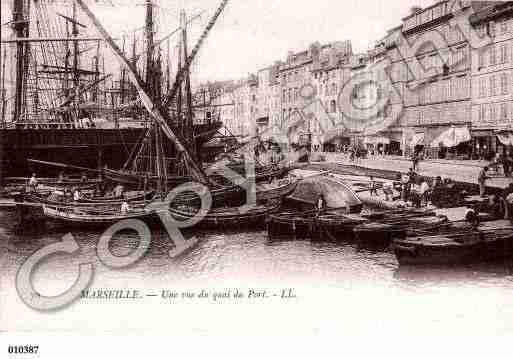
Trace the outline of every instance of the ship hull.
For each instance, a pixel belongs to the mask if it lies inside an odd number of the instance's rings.
[[[92,168],[106,167],[115,169],[121,168],[133,150],[140,142],[146,133],[146,128],[137,128],[109,129],[8,129],[0,130],[0,179],[7,177],[20,177],[27,176],[34,172],[40,177],[56,177],[62,169],[43,166],[27,162],[30,158],[44,161],[65,163],[71,165]],[[199,148],[216,133],[212,130],[218,128],[221,124],[216,122],[211,124],[195,125],[195,133],[208,134],[197,137],[196,147]],[[170,144],[166,150],[166,157],[175,158],[175,148]]]

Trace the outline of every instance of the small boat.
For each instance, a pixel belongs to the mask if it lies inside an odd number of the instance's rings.
[[[406,216],[403,218],[395,218],[390,220],[372,221],[358,225],[353,229],[355,241],[360,245],[378,247],[385,247],[389,246],[394,238],[400,238],[406,236],[410,228],[427,231],[431,230],[435,230],[448,221],[447,217],[442,215],[437,216]]]
[[[483,262],[512,257],[513,255],[513,229],[510,225],[507,227],[499,227],[491,229],[480,229],[459,231],[454,233],[441,234],[410,237],[395,240],[393,244],[394,253],[400,265],[454,265]]]
[[[400,208],[396,209],[379,211],[372,211],[368,213],[361,213],[361,216],[370,220],[386,220],[403,219],[409,217],[434,216],[436,214],[433,210],[429,209],[405,208]]]
[[[209,189],[212,200],[212,207],[214,208],[230,206],[235,206],[243,204],[246,198],[246,192],[242,187],[235,185],[213,188]],[[172,201],[172,206],[181,205],[185,205],[195,207],[201,206],[201,197],[203,193],[199,194],[194,191],[184,190],[178,194]]]
[[[88,197],[81,198],[78,202],[74,201],[66,201],[61,195],[54,195],[51,193],[43,194],[39,193],[29,192],[23,194],[23,202],[47,204],[58,206],[70,206],[75,205],[84,207],[105,206],[120,205],[125,201],[134,205],[142,204],[151,200],[155,196],[155,192],[152,191],[145,194],[137,193],[139,192],[132,193],[128,193],[123,197],[94,197],[86,198]]]
[[[298,183],[298,179],[287,178],[271,183],[261,183],[257,184],[256,189],[256,198],[258,203],[267,202],[277,200],[282,198],[288,195],[293,192],[296,187]]]
[[[283,212],[269,216],[268,223],[268,233],[270,238],[278,236],[291,236],[303,238],[320,239],[331,239],[340,240],[342,234],[344,240],[352,235],[352,229],[356,226],[365,222],[365,219],[356,215],[352,215],[332,213],[324,211],[319,215],[316,210],[302,212]]]
[[[223,230],[237,228],[243,228],[263,226],[268,215],[277,211],[279,207],[279,203],[272,205],[268,205],[252,206],[247,208],[243,207],[231,207],[211,209],[205,214],[200,217],[201,219],[192,227],[211,228],[222,228]],[[196,217],[199,213],[197,208],[192,208],[188,206],[170,207],[170,214],[178,221],[183,222],[190,221]]]
[[[256,199],[257,203],[265,203],[280,200],[285,196],[289,195],[296,187],[297,183],[297,179],[290,179],[286,178],[270,184],[266,183],[257,184],[255,190]],[[234,207],[246,204],[247,197],[245,188],[235,185],[221,187],[210,189],[210,193],[212,198],[212,208],[227,207]],[[196,193],[192,191],[185,191],[180,193],[173,199],[172,204],[188,205],[195,207],[200,206],[200,196]]]
[[[144,206],[137,207],[126,213],[121,213],[119,206],[112,206],[107,208],[76,206],[58,206],[47,204],[43,204],[42,207],[43,215],[48,219],[60,222],[65,224],[72,225],[88,226],[93,225],[108,225],[116,223],[123,220],[132,219],[149,219],[154,217],[155,213],[153,210],[149,210]]]
[[[278,236],[291,236],[302,239],[310,237],[315,225],[314,222],[314,218],[317,212],[313,209],[308,211],[300,212],[294,211],[271,214],[268,218],[268,234],[271,239]]]
[[[97,179],[91,179],[83,180],[80,178],[67,178],[63,179],[53,178],[37,178],[38,184],[42,186],[49,187],[68,187],[79,186],[83,187],[88,186],[90,187],[102,182],[101,180]],[[28,184],[30,179],[26,177],[8,177],[3,180],[6,185],[17,186],[24,186]]]
[[[142,191],[138,191],[133,193],[128,193],[123,196],[115,196],[91,197],[85,196],[79,200],[79,203],[106,204],[120,204],[125,201],[131,202],[138,201],[151,200],[155,195],[155,191],[144,192]]]
[[[331,236],[336,236],[338,239],[340,235],[343,235],[345,239],[351,238],[355,227],[367,222],[368,220],[358,215],[346,214],[327,213],[320,215],[317,219],[317,224],[325,234],[326,233]]]
[[[275,165],[268,165],[264,166],[255,166],[255,181],[258,182],[264,181],[268,181],[274,178],[281,178],[287,174],[290,170],[289,168]],[[245,176],[246,171],[244,162],[237,162],[233,163],[230,163],[225,166],[243,176]],[[222,174],[222,169],[217,170],[218,174]]]

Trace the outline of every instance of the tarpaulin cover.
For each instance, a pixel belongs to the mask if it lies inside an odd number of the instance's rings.
[[[315,205],[316,204],[321,193],[323,196],[327,207],[332,208],[352,207],[361,204],[361,202],[357,195],[351,190],[349,186],[334,178],[326,176],[316,176],[300,181],[294,191],[288,198]]]
[[[445,131],[440,134],[436,139],[431,142],[431,147],[440,147],[441,144],[445,147],[454,147],[464,142],[470,141],[471,137],[469,129],[466,127],[451,127]]]

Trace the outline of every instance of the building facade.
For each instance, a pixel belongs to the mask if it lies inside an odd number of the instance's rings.
[[[422,151],[425,156],[433,158],[475,158],[491,152],[504,151],[507,144],[513,145],[513,135],[507,135],[513,128],[513,2],[483,1],[450,1],[444,0],[425,8],[412,8],[401,24],[390,30],[367,53],[353,54],[350,40],[324,44],[314,43],[304,51],[289,53],[285,61],[278,61],[235,85],[232,95],[235,104],[230,126],[239,135],[248,135],[258,128],[258,132],[286,132],[290,143],[311,145],[317,149],[333,150],[351,144],[365,147],[374,153],[393,154],[409,156],[416,151]],[[482,36],[489,34],[491,41],[487,46],[477,47],[470,43],[466,28],[456,25],[463,22]]]
[[[509,143],[504,144],[500,140],[503,136],[497,136],[498,133],[505,132],[513,128],[513,14],[513,5],[510,1],[484,9],[476,13],[472,20],[473,26],[482,35],[489,34],[492,43],[485,47],[472,49],[472,106],[473,152],[481,156],[494,152],[503,152]]]

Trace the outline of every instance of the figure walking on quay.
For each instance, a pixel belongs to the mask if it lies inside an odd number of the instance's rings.
[[[480,196],[482,199],[485,195],[486,190],[485,183],[488,178],[489,178],[487,175],[488,168],[486,165],[479,173],[478,177],[478,181],[479,187]]]

